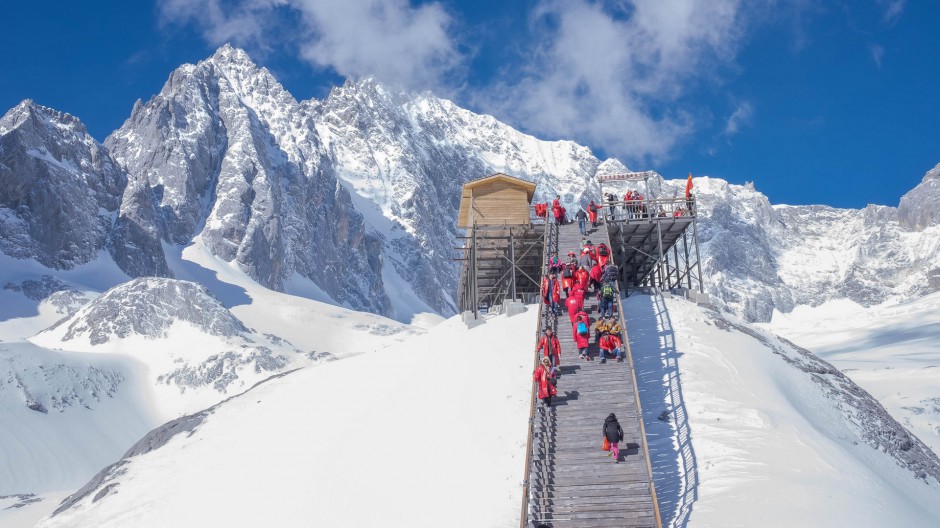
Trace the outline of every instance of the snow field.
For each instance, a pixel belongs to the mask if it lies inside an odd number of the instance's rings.
[[[789,314],[775,313],[771,322],[763,326],[812,351],[838,368],[879,400],[891,414],[935,452],[940,452],[940,339],[936,339],[940,324],[940,292],[906,303],[865,308],[849,301],[832,301],[817,307],[800,306]]]
[[[489,319],[485,325],[468,330],[454,317],[422,335],[378,353],[357,356],[292,373],[220,405],[191,436],[179,435],[161,449],[132,459],[114,492],[92,504],[88,498],[71,510],[39,523],[44,527],[73,526],[263,525],[276,526],[508,526],[517,523],[521,499],[536,310],[532,308],[525,314],[510,318],[500,316]]]
[[[645,418],[651,430],[663,430],[656,417],[665,409],[670,409],[674,424],[677,414],[688,416],[687,431],[695,454],[691,463],[680,459],[687,453],[679,444],[650,443],[657,490],[679,489],[690,506],[685,512],[669,504],[676,498],[665,496],[664,523],[685,513],[691,526],[940,526],[940,488],[934,480],[928,485],[897,465],[894,459],[866,444],[808,374],[788,364],[761,341],[738,331],[719,328],[704,309],[681,299],[665,299],[669,318],[656,318],[654,299],[638,294],[624,302],[632,348],[640,370],[654,366],[667,343],[673,343],[681,386],[681,409],[669,408],[664,400],[642,400]],[[642,384],[659,383],[661,378],[648,372],[638,381]],[[698,482],[694,490],[683,490],[676,482]],[[662,389],[643,387],[640,394],[664,394]]]
[[[305,352],[328,352],[339,358],[385,348],[392,342],[405,340],[420,330],[384,317],[365,312],[358,312],[332,304],[327,295],[309,280],[295,276],[286,282],[287,294],[265,288],[254,281],[237,266],[211,254],[197,237],[196,243],[184,248],[167,249],[168,263],[177,278],[192,280],[204,285],[237,317],[250,328],[262,333],[269,333],[284,339]]]

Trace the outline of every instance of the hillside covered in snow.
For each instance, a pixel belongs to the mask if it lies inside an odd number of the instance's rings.
[[[106,467],[38,526],[119,526],[130,521],[145,527],[198,521],[222,525],[269,523],[284,525],[364,526],[381,523],[397,526],[438,526],[442,517],[454,526],[510,526],[518,522],[529,397],[534,308],[522,317],[495,316],[470,331],[454,317],[419,337],[378,354],[369,354],[278,377],[206,411],[185,417],[149,433],[119,461]],[[930,526],[940,521],[940,512],[931,506],[940,498],[940,459],[844,375],[806,351],[732,318],[682,300],[636,295],[626,305],[632,347],[642,375],[641,390],[661,511],[666,525],[825,525],[832,526],[887,525]],[[491,367],[485,377],[465,375],[468,356]],[[371,497],[370,508],[357,507],[363,493]],[[359,390],[361,386],[379,387],[376,392]],[[336,404],[314,405],[331,398]]]

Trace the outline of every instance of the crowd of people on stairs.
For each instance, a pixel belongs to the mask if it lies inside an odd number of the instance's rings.
[[[541,287],[544,309],[551,310],[555,316],[555,324],[560,326],[558,317],[566,311],[580,361],[593,361],[591,334],[593,330],[593,345],[600,363],[605,363],[609,357],[619,363],[624,361],[623,329],[616,314],[618,290],[615,285],[620,272],[611,257],[611,249],[603,242],[596,245],[586,237],[597,228],[600,210],[606,207],[613,215],[615,204],[614,195],[605,195],[606,204],[591,201],[586,209],[579,209],[575,215],[582,238],[578,251],[569,250],[564,261],[557,253],[548,255]],[[538,340],[535,352],[540,361],[532,375],[543,410],[551,408],[553,398],[558,395],[557,387],[561,365],[561,344],[552,327],[547,326]],[[624,438],[624,433],[614,413],[609,413],[602,426],[602,448],[617,464],[620,460],[619,444]],[[624,199],[628,214],[642,214],[642,194],[630,192]],[[560,197],[556,196],[551,209],[555,223],[563,225],[569,221],[564,207],[560,205]],[[585,302],[587,295],[594,295],[597,300],[597,313],[593,321]],[[543,204],[542,211],[547,218],[547,204]]]
[[[615,317],[615,297],[619,295],[615,286],[618,270],[610,259],[610,249],[603,242],[596,246],[588,239],[583,239],[579,256],[573,251],[568,251],[567,260],[563,263],[557,254],[549,256],[542,283],[541,294],[544,304],[557,316],[565,309],[572,327],[572,335],[579,351],[579,358],[590,362],[593,358],[588,349],[592,321],[584,306],[585,297],[589,294],[594,295],[598,301],[598,318],[593,324],[595,335],[594,342],[598,346],[601,362],[605,362],[608,353],[622,361],[621,328]],[[551,330],[546,328],[546,334],[539,342],[537,351],[542,351],[555,369],[560,363],[560,355],[555,355],[546,343],[553,339],[557,343],[557,337],[551,335]]]
[[[567,313],[579,359],[593,362],[590,337],[593,329],[593,344],[597,349],[600,363],[605,363],[609,356],[619,362],[625,361],[621,324],[615,314],[615,297],[619,294],[614,286],[619,272],[610,257],[610,248],[604,243],[594,245],[591,240],[584,238],[581,242],[580,253],[569,251],[564,262],[556,253],[547,258],[541,292],[546,311],[551,309],[556,318],[562,314],[562,305]],[[537,396],[541,401],[544,410],[552,406],[552,398],[558,395],[557,386],[561,364],[561,344],[552,327],[548,326],[543,331],[535,351],[540,360],[532,378],[537,385]],[[602,430],[602,448],[618,464],[620,459],[619,444],[623,439],[623,431],[612,412],[605,421]],[[598,301],[598,316],[593,322],[585,306],[585,299],[588,294],[595,295]],[[586,237],[588,233],[584,225],[589,218],[593,226],[596,221],[596,213],[588,217],[583,210],[578,213],[579,228]]]

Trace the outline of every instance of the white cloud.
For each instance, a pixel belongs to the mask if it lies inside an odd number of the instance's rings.
[[[882,62],[885,52],[884,47],[879,45],[870,45],[869,48],[872,58],[876,65],[880,70]]]
[[[238,0],[227,2],[220,0],[161,0],[161,14],[165,22],[193,23],[200,27],[206,40],[215,46],[228,42],[250,48],[265,48],[268,41],[289,42],[297,46],[301,57],[318,67],[332,69],[341,76],[352,77],[374,76],[384,82],[410,88],[446,91],[450,88],[449,76],[462,67],[464,58],[458,51],[452,33],[453,20],[440,3],[434,3],[412,6],[408,0]],[[278,16],[286,13],[300,22],[286,26],[278,23]]]
[[[738,104],[736,108],[727,121],[725,129],[725,134],[730,136],[738,133],[742,127],[750,124],[754,114],[753,104],[745,101]]]
[[[676,102],[692,83],[706,82],[715,75],[714,64],[732,62],[743,35],[739,0],[638,0],[628,3],[607,4],[588,0],[542,0],[533,16],[534,33],[540,37],[519,76],[478,99],[480,105],[499,116],[506,116],[533,132],[554,137],[572,137],[633,161],[654,161],[666,158],[679,140],[690,132],[694,125],[691,115],[677,106]]]
[[[743,0],[540,0],[530,14],[529,27],[518,28],[528,50],[519,63],[505,65],[500,78],[461,99],[518,127],[543,137],[573,139],[635,163],[667,159],[677,143],[695,128],[693,116],[702,106],[680,100],[694,83],[714,83],[733,62],[744,35]],[[413,89],[430,89],[444,96],[456,96],[464,86],[471,57],[458,37],[467,31],[438,1],[413,5],[412,0],[161,0],[161,14],[168,23],[195,24],[212,45],[230,42],[253,50],[287,43],[312,64],[351,78],[372,75],[381,81]]]
[[[907,0],[878,0],[878,4],[884,8],[883,21],[886,25],[892,26],[899,20],[903,13]]]
[[[214,45],[230,42],[241,46],[258,44],[264,40],[264,33],[270,25],[267,15],[271,10],[284,3],[279,0],[247,0],[233,4],[219,0],[161,0],[159,4],[162,23],[192,22],[200,26],[207,41]]]

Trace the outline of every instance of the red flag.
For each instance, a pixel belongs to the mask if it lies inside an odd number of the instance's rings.
[[[690,172],[687,180],[685,192],[686,199],[690,198],[693,185],[691,172]]]

